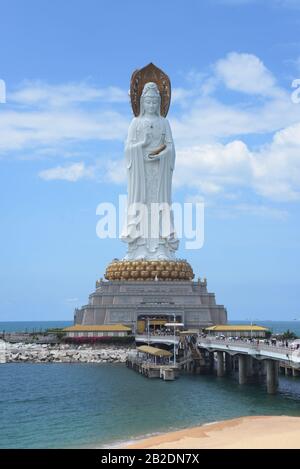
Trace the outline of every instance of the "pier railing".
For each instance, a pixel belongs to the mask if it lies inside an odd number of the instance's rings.
[[[300,349],[296,349],[290,345],[278,344],[275,345],[271,343],[269,344],[259,341],[254,342],[238,339],[231,340],[218,338],[205,338],[199,337],[197,343],[198,347],[230,352],[234,354],[237,353],[242,353],[250,355],[260,356],[262,358],[269,358],[292,362],[300,366]]]
[[[179,342],[179,336],[175,336],[174,340],[174,335],[170,335],[146,334],[139,334],[135,336],[135,340],[138,342],[160,343],[173,344],[178,344]]]

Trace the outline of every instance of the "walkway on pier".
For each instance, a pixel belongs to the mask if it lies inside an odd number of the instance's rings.
[[[245,354],[251,356],[256,359],[264,360],[265,359],[271,359],[283,362],[287,362],[287,364],[300,369],[300,349],[296,349],[289,346],[281,345],[283,346],[275,345],[269,345],[262,341],[257,341],[251,342],[248,340],[234,340],[210,338],[203,338],[199,337],[197,343],[198,347],[206,349],[210,351],[221,351],[230,353],[230,355],[241,354]]]
[[[164,344],[168,345],[172,344],[172,345],[180,343],[179,342],[179,336],[170,335],[166,335],[148,334],[150,335],[144,334],[140,334],[135,336],[135,341],[138,342],[156,344]]]
[[[170,362],[170,358],[173,354],[166,350],[144,345],[139,347],[128,354],[126,361],[126,366],[149,378],[161,378],[166,381],[174,380],[178,375],[179,370],[177,365]]]
[[[272,394],[276,392],[278,385],[278,375],[279,365],[292,367],[296,374],[299,374],[300,366],[300,350],[289,346],[268,344],[263,341],[238,340],[218,339],[214,337],[208,338],[198,337],[197,342],[197,350],[208,353],[210,358],[210,362],[214,363],[214,357],[216,354],[217,375],[220,377],[227,373],[232,371],[235,367],[236,357],[238,361],[239,384],[245,384],[250,376],[261,373],[266,374],[267,389],[268,393]]]

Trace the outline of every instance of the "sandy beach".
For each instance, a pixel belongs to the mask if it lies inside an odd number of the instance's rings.
[[[159,435],[153,437],[138,441],[131,445],[123,446],[123,448],[138,449],[187,449],[191,448],[200,449],[273,449],[277,448],[300,449],[300,417],[278,416],[252,416],[250,417],[244,417],[223,421]]]

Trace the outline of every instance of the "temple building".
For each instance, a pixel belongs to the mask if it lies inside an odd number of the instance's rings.
[[[131,328],[123,325],[124,324],[102,325],[81,325],[77,324],[63,329],[63,333],[64,331],[67,339],[96,339],[101,338],[124,337],[128,337],[132,332]]]
[[[132,327],[133,331],[145,331],[147,319],[151,320],[153,324],[157,324],[175,320],[184,323],[185,327],[199,330],[214,324],[227,324],[227,312],[223,305],[217,305],[214,293],[207,292],[207,281],[198,279],[198,281],[189,280],[179,281],[167,281],[161,280],[155,281],[101,280],[97,282],[95,291],[90,295],[88,304],[79,309],[75,309],[75,324],[81,325],[122,324]]]
[[[266,338],[270,336],[272,332],[268,328],[261,326],[253,324],[254,325],[243,325],[226,324],[222,325],[216,325],[205,328],[205,332],[211,336],[215,336],[232,337],[237,338],[235,337],[242,338],[246,337],[249,338]]]

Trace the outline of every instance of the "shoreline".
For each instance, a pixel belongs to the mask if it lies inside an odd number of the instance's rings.
[[[300,417],[281,415],[283,416],[252,416],[242,417],[221,421],[206,423],[200,426],[188,428],[181,430],[163,433],[145,438],[137,439],[134,442],[131,440],[114,448],[123,449],[234,449],[300,449]]]
[[[112,344],[103,344],[94,346],[88,345],[55,344],[57,345],[29,343],[27,344],[21,342],[13,344],[9,343],[5,343],[5,347],[2,351],[2,358],[1,363],[125,363],[128,352],[131,350],[131,347]]]

